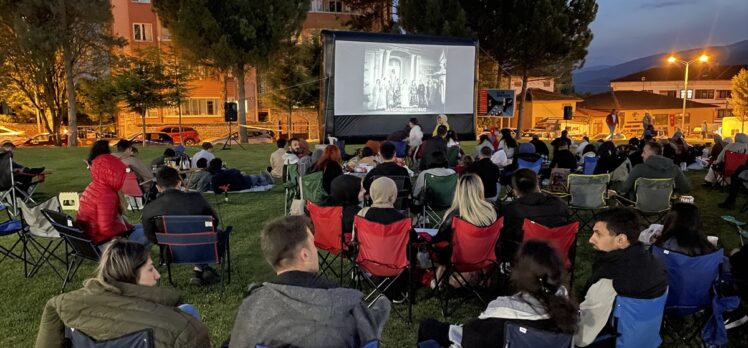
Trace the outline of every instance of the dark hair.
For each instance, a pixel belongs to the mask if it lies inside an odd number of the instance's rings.
[[[437,135],[440,136],[444,137],[446,135],[447,131],[447,127],[443,125],[439,125],[437,128]]]
[[[652,152],[653,152],[657,155],[662,155],[663,153],[663,146],[659,143],[654,141],[650,141],[646,143],[645,146],[648,146]]]
[[[517,256],[516,265],[511,275],[511,281],[516,291],[528,294],[538,300],[546,309],[552,322],[561,332],[569,334],[574,333],[577,327],[578,313],[577,306],[564,295],[556,293],[562,284],[563,264],[556,251],[544,241],[536,240],[528,240],[522,246]]]
[[[457,134],[452,130],[448,130],[446,134],[445,140],[453,139],[456,143],[458,140]]]
[[[411,119],[410,117],[409,122],[415,125],[418,125],[418,119],[414,117],[412,118]]]
[[[629,139],[628,144],[633,146],[638,147],[640,142],[638,138],[637,137],[633,137]]]
[[[480,144],[485,141],[488,140],[489,136],[488,134],[481,134],[479,137],[478,143]]]
[[[202,168],[204,169],[208,167],[208,163],[207,158],[203,158],[205,157],[198,159],[198,161],[196,163],[197,168]]]
[[[342,206],[359,205],[359,200],[358,196],[361,186],[361,179],[352,175],[341,175],[332,180],[330,188],[330,197],[333,204]]]
[[[380,154],[384,160],[391,160],[395,155],[396,150],[395,146],[392,142],[386,141],[381,144],[381,145],[379,150]]]
[[[157,185],[163,189],[175,188],[181,180],[179,173],[176,169],[167,166],[163,166],[158,172],[156,177],[156,181]]]
[[[562,138],[563,137],[566,137],[568,135],[568,131],[567,130],[563,130],[561,133]]]
[[[374,156],[374,151],[370,148],[368,147],[364,147],[361,149],[360,158],[371,157],[369,156]]]
[[[447,159],[442,152],[436,151],[431,153],[430,158],[429,166],[428,167],[429,169],[434,168],[446,168],[450,165],[449,164]]]
[[[583,136],[583,140],[589,142],[590,142],[590,140],[588,136]]]
[[[287,216],[275,219],[266,224],[261,233],[261,250],[266,261],[275,269],[280,268],[285,260],[293,259],[293,253],[307,240],[307,229],[313,230],[310,220],[305,216]]]
[[[467,155],[462,156],[461,160],[463,167],[467,168],[473,164],[473,157],[469,155],[465,154]]]
[[[209,163],[208,168],[209,172],[213,173],[214,174],[221,171],[223,163],[221,159],[219,158],[213,158]]]
[[[314,166],[314,170],[325,170],[329,164],[334,162],[340,165],[342,158],[340,149],[334,145],[327,145],[324,149],[323,153],[321,155],[317,160]]]
[[[203,142],[201,146],[202,149],[204,150],[208,150],[212,148],[213,148],[213,144],[209,142]]]
[[[684,250],[688,250],[687,254],[694,256],[714,251],[715,247],[710,243],[704,234],[703,224],[700,212],[697,206],[693,204],[679,202],[672,205],[670,210],[664,220],[663,232],[654,244],[661,246],[669,239],[674,238],[679,246]]]
[[[597,155],[601,158],[605,158],[609,157],[614,156],[616,152],[616,148],[615,144],[611,141],[604,141],[597,150]]]
[[[593,144],[589,144],[585,146],[583,150],[583,154],[585,154],[591,152],[596,154],[596,148]]]
[[[480,153],[483,157],[484,156],[490,157],[492,155],[493,151],[492,147],[484,146],[482,148],[481,146]]]
[[[512,177],[513,188],[519,192],[520,194],[525,195],[535,192],[537,189],[538,183],[537,174],[533,171],[527,168],[523,168],[515,171]]]
[[[123,152],[127,150],[128,149],[133,147],[133,142],[125,139],[121,139],[117,142],[116,147],[118,152]]]
[[[108,141],[106,140],[98,140],[92,145],[87,161],[89,165],[92,164],[94,159],[100,155],[105,154],[109,154],[111,153]]]
[[[627,236],[628,241],[633,244],[638,241],[640,233],[639,218],[638,214],[632,208],[612,208],[598,214],[595,220],[597,222],[604,222],[608,231],[614,235],[619,235],[623,234]]]
[[[168,148],[164,150],[163,155],[165,157],[174,157],[176,156],[176,152],[175,150],[171,148]]]
[[[287,144],[287,140],[284,138],[279,138],[276,142],[277,149],[278,148],[285,148],[286,144]]]
[[[500,132],[502,136],[502,139],[508,147],[515,148],[518,146],[516,141],[513,137],[512,139],[511,130],[507,128],[503,128]]]

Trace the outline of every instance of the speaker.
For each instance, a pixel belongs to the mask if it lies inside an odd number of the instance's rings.
[[[234,102],[226,102],[224,105],[224,118],[225,122],[233,122],[237,121],[238,117],[238,103]]]
[[[573,110],[572,106],[564,106],[563,119],[566,120],[572,120],[573,116]]]

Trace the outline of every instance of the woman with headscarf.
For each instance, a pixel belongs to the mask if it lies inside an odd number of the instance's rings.
[[[331,191],[324,204],[326,206],[341,206],[343,209],[343,219],[342,223],[343,229],[343,233],[351,233],[352,231],[354,217],[361,209],[360,205],[362,187],[360,178],[352,175],[341,175],[332,180],[331,185]]]
[[[407,218],[404,214],[395,208],[394,205],[397,199],[398,192],[396,184],[391,178],[385,177],[380,177],[372,182],[369,192],[372,202],[371,206],[361,209],[358,213],[358,215],[370,221],[382,224],[389,224]]]
[[[436,137],[438,128],[440,125],[444,125],[447,129],[449,132],[450,127],[447,121],[448,119],[446,115],[445,114],[441,114],[437,116],[437,118],[436,123],[432,133],[432,136]]]

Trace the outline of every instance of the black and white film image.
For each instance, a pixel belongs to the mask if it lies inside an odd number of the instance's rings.
[[[379,113],[392,114],[415,113],[442,113],[446,104],[447,52],[443,46],[413,45],[406,45],[390,44],[366,49],[364,53],[363,110],[370,114]]]

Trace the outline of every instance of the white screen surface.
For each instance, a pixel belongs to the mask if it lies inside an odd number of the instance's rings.
[[[335,66],[334,70],[335,86],[334,115],[421,114],[472,114],[474,107],[475,46],[457,46],[346,41],[338,40],[335,44]]]

